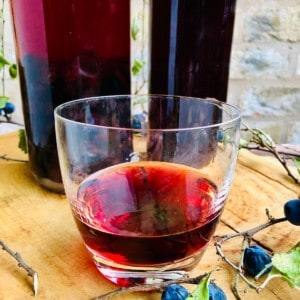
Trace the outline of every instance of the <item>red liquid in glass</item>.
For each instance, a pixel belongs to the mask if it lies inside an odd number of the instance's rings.
[[[226,101],[230,59],[236,0],[153,0],[151,6],[151,38],[150,87],[150,93],[154,93],[180,95],[202,97],[212,97],[222,101]]]
[[[30,161],[33,170],[37,177],[46,178],[55,182],[61,182],[55,139],[53,110],[58,105],[64,102],[82,97],[115,94],[130,94],[130,0],[122,0],[10,0],[13,19],[17,50],[25,125],[27,135]]]
[[[104,261],[109,265],[109,261],[126,266],[154,266],[171,264],[193,255],[198,252],[206,246],[214,232],[220,215],[220,211],[215,211],[214,203],[217,191],[215,185],[200,174],[197,170],[181,165],[157,162],[139,162],[119,165],[94,174],[79,186],[77,206],[74,212],[76,222],[86,245],[93,255]]]

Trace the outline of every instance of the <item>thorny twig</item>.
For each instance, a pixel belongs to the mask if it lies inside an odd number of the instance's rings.
[[[158,291],[162,292],[161,291],[165,289],[168,285],[173,284],[180,284],[184,283],[189,284],[199,284],[200,281],[208,275],[208,273],[204,273],[206,274],[199,275],[195,277],[185,277],[173,280],[168,280],[163,282],[151,284],[139,285],[117,289],[100,296],[92,299],[90,300],[105,300],[113,296],[115,296],[122,293],[137,292]]]
[[[274,218],[270,215],[268,210],[265,211],[268,217],[269,221],[265,223],[251,229],[227,235],[221,236],[215,236],[216,241],[215,244],[217,254],[230,266],[237,272],[233,288],[233,292],[237,299],[241,299],[238,292],[237,286],[239,277],[243,279],[247,283],[249,287],[259,292],[265,285],[264,283],[260,285],[256,285],[245,276],[242,268],[243,262],[243,257],[245,248],[249,245],[253,235],[262,230],[275,224],[283,222],[287,220],[285,217],[281,218]],[[222,244],[231,239],[236,237],[243,237],[242,250],[241,257],[238,265],[234,264],[228,257],[226,257],[222,249]]]
[[[5,116],[6,120],[0,120],[0,123],[4,123],[16,125],[22,127],[24,127],[24,124],[14,121],[10,119],[8,121],[7,116]]]
[[[23,162],[28,162],[28,160],[17,159],[8,157],[7,156],[6,154],[0,154],[0,159],[2,159],[8,161]]]
[[[29,276],[33,278],[33,291],[35,296],[37,295],[38,287],[38,275],[36,271],[35,271],[24,261],[19,253],[12,250],[1,240],[0,239],[0,244],[3,250],[10,254],[18,263],[18,266],[26,270],[28,275]]]
[[[300,180],[294,176],[287,163],[287,159],[290,159],[290,157],[284,157],[285,153],[280,153],[277,149],[275,144],[270,136],[261,130],[259,129],[255,129],[251,128],[245,124],[243,124],[244,126],[245,127],[240,130],[251,133],[251,136],[249,141],[250,142],[240,147],[252,150],[254,149],[259,150],[266,151],[274,155],[276,159],[277,159],[287,172],[288,174],[293,180],[296,184],[300,185]],[[291,156],[300,157],[300,153],[299,156],[290,154],[288,155]],[[251,142],[255,144],[255,146],[251,146]]]

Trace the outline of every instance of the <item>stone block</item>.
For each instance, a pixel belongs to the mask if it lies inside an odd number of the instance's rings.
[[[272,87],[268,88],[252,88],[244,90],[241,94],[239,98],[238,105],[241,108],[243,116],[250,117],[248,116],[265,117],[293,117],[298,118],[300,114],[300,88],[296,87],[295,88],[277,87]]]
[[[252,48],[250,49],[233,51],[231,58],[231,70],[230,74],[231,78],[235,79],[239,79],[256,78],[261,77],[270,79],[285,78],[290,77],[289,70],[289,57],[286,53],[284,54],[272,48]]]
[[[294,120],[293,122],[289,122],[287,128],[288,128],[287,137],[287,142],[290,143],[295,144],[299,144],[300,146],[300,121],[298,121]]]
[[[246,27],[244,37],[245,41],[252,42],[256,41],[265,42],[274,40],[279,41],[288,42],[292,42],[292,43],[300,41],[300,5],[292,7],[284,7],[281,9],[267,9],[260,11],[256,11],[250,16],[246,22]]]

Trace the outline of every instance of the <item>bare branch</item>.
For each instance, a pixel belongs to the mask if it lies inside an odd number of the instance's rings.
[[[18,266],[26,270],[28,275],[29,276],[33,278],[33,291],[35,296],[37,295],[38,287],[38,276],[37,272],[32,269],[22,258],[20,254],[17,252],[15,252],[11,249],[1,240],[0,239],[0,244],[3,250],[10,254],[18,263]]]
[[[160,283],[150,284],[131,286],[133,287],[120,288],[107,293],[98,297],[90,299],[93,300],[105,300],[122,293],[137,292],[159,291],[161,291],[165,289],[168,285],[173,284],[180,284],[184,283],[189,284],[199,284],[200,281],[210,273],[206,273],[195,277],[185,277],[178,279],[165,281]]]
[[[269,221],[265,223],[251,229],[240,232],[235,233],[221,236],[215,236],[214,238],[216,239],[215,246],[217,254],[235,271],[237,272],[234,284],[232,289],[236,299],[241,299],[238,290],[238,281],[240,277],[249,287],[254,289],[258,294],[266,284],[265,282],[260,285],[256,285],[245,276],[242,268],[243,264],[243,258],[245,249],[249,246],[252,239],[253,235],[262,230],[275,224],[287,221],[285,217],[276,219],[271,216],[268,209],[266,209],[266,214],[269,220]],[[231,239],[236,237],[243,237],[243,240],[240,260],[238,265],[232,262],[224,253],[222,249],[222,244]]]
[[[270,136],[261,130],[251,128],[245,124],[243,124],[244,126],[245,127],[240,130],[247,132],[251,132],[251,136],[249,141],[246,145],[242,145],[241,147],[246,149],[255,150],[259,150],[268,152],[272,154],[280,163],[283,166],[287,173],[289,177],[291,177],[296,184],[300,185],[300,181],[292,172],[287,162],[288,159],[291,159],[291,156],[298,157],[300,156],[296,155],[289,154],[290,157],[285,157],[286,153],[280,153],[276,145]],[[254,142],[254,146],[252,145]]]
[[[28,160],[17,159],[8,157],[7,156],[6,154],[0,154],[0,159],[2,159],[8,161],[23,162],[28,162]]]

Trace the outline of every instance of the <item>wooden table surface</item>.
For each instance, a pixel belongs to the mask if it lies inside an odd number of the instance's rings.
[[[100,275],[90,258],[79,236],[72,217],[69,205],[64,195],[60,195],[47,191],[36,184],[31,175],[28,163],[9,161],[1,159],[0,167],[0,239],[15,251],[20,253],[25,261],[39,274],[39,287],[36,299],[90,299],[105,293],[117,287]],[[217,234],[225,234],[252,228],[267,221],[265,211],[267,207],[273,216],[278,218],[283,216],[283,205],[287,199],[297,198],[300,193],[299,187],[287,176],[285,171],[273,157],[259,156],[244,150],[240,150],[235,177],[228,201],[220,223],[217,230]],[[32,288],[32,281],[23,269],[19,268],[15,260],[6,251],[0,251],[0,299],[34,299]],[[300,240],[300,228],[285,222],[269,227],[254,236],[260,243],[276,252],[286,252]],[[231,289],[235,273],[228,265],[217,256],[212,241],[203,258],[191,275],[197,275],[213,269],[218,265],[220,270],[213,273],[213,277],[226,293],[228,299],[234,299]],[[281,299],[288,300],[300,299],[300,291],[292,288],[280,279],[273,279],[259,295],[242,283],[240,287],[242,299]],[[0,154],[5,154],[9,157],[28,159],[18,148],[18,134],[14,132],[8,134],[0,135]],[[241,244],[241,239],[233,239],[224,245],[225,254],[236,263],[239,259]],[[112,299],[140,299],[157,300],[161,298],[159,293],[133,293],[119,296]]]

